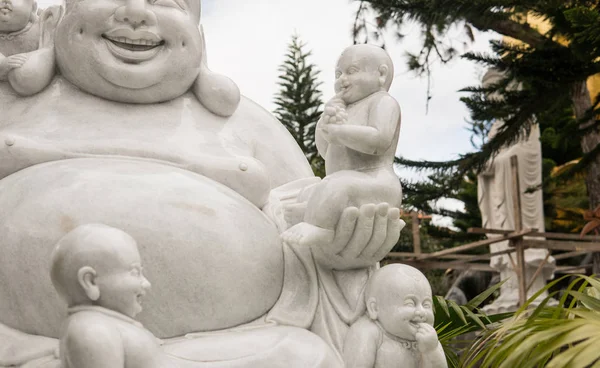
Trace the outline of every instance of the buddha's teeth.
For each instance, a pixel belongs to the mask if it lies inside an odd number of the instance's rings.
[[[110,39],[117,42],[125,44],[136,45],[152,46],[156,46],[160,44],[160,42],[156,42],[151,40],[139,39],[134,40],[123,37],[115,37],[113,38],[108,38]]]

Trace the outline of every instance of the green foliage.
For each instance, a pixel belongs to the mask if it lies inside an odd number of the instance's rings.
[[[480,294],[464,305],[459,305],[454,302],[438,296],[434,298],[435,327],[438,335],[439,340],[444,349],[449,367],[461,367],[459,364],[459,356],[469,344],[468,335],[474,332],[486,331],[499,321],[511,317],[513,313],[505,313],[488,316],[481,312],[478,308],[486,299],[500,288],[502,284],[500,283],[492,287]]]
[[[408,56],[407,65],[417,73],[429,75],[433,63],[444,63],[457,55],[454,43],[445,36],[450,27],[464,26],[466,42],[473,39],[473,27],[483,31],[491,30],[520,41],[519,45],[496,41],[492,43],[493,54],[469,53],[461,56],[489,67],[494,67],[505,73],[506,77],[495,85],[488,88],[477,86],[464,88],[470,95],[462,99],[471,111],[470,129],[482,143],[475,152],[462,155],[456,160],[442,162],[414,161],[400,158],[399,163],[414,168],[433,172],[428,183],[413,185],[411,189],[428,198],[443,197],[456,191],[470,172],[480,171],[499,150],[510,145],[529,133],[533,122],[548,123],[547,130],[542,129],[543,140],[546,144],[544,156],[553,159],[558,166],[574,158],[583,157],[562,174],[567,178],[590,168],[587,180],[593,183],[600,168],[600,122],[595,118],[600,113],[598,96],[592,96],[593,101],[587,101],[578,95],[587,78],[600,72],[600,1],[581,0],[360,0],[361,6],[358,11],[355,33],[357,41],[367,39],[369,35],[386,31],[398,32],[405,23],[416,23],[421,29],[421,52]],[[504,120],[504,126],[494,138],[488,141],[484,139],[490,122],[499,119]],[[526,22],[534,15],[550,26],[549,32],[541,33]],[[374,10],[377,29],[368,31],[362,18],[368,16]],[[598,188],[589,193],[591,206],[600,200]],[[503,101],[485,99],[486,94],[497,92],[505,97]],[[519,81],[520,89],[510,88],[511,81]],[[561,163],[557,158],[562,154],[572,158]],[[586,146],[584,152],[575,145]]]
[[[280,74],[278,84],[280,88],[275,97],[275,103],[277,107],[274,114],[289,131],[305,154],[315,174],[321,177],[325,177],[325,167],[323,158],[318,154],[315,141],[315,133],[316,125],[322,113],[322,94],[318,87],[322,84],[317,80],[319,72],[314,65],[308,62],[311,52],[303,51],[306,45],[294,34],[288,47],[284,63],[279,67]]]
[[[571,276],[566,276],[549,284],[535,295],[510,318],[494,328],[487,328],[463,358],[462,367],[533,368],[537,367],[560,368],[566,367],[573,368],[600,367],[600,301],[600,281],[594,277],[580,276],[574,279],[560,297],[557,306],[551,306],[552,298],[558,296],[557,292],[551,293],[536,308],[532,308],[535,299],[544,291],[548,291],[557,283]]]
[[[584,175],[580,174],[558,180],[554,180],[563,172],[568,170],[577,161],[572,161],[557,167],[552,159],[545,159],[544,166],[544,175],[545,179],[544,192],[544,199],[545,225],[547,231],[572,233],[576,233],[580,232],[584,225],[585,221],[583,216],[588,205],[588,199]]]

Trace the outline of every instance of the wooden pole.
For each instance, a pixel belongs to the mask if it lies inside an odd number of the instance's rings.
[[[421,248],[420,231],[419,227],[420,223],[417,211],[412,211],[411,214],[412,224],[413,246],[413,250],[415,254],[421,254]]]
[[[513,208],[515,232],[519,232],[522,228],[521,196],[521,191],[519,177],[519,165],[517,156],[512,156],[510,159],[512,178]],[[519,291],[519,304],[522,305],[527,301],[527,290],[526,267],[525,260],[523,238],[516,238],[512,240],[512,244],[516,249],[517,261],[516,265],[518,269],[516,271],[518,277]]]

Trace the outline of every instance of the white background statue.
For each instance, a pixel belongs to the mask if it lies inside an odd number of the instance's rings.
[[[487,165],[486,169],[478,176],[478,201],[482,217],[482,227],[488,229],[515,230],[515,222],[513,205],[516,195],[520,196],[521,206],[522,228],[534,228],[541,232],[544,231],[543,195],[541,189],[529,192],[528,189],[538,187],[542,182],[542,158],[539,126],[534,123],[528,137],[524,137],[514,144],[501,150]],[[501,280],[509,280],[502,286],[500,297],[492,304],[485,308],[489,313],[513,310],[517,307],[519,302],[517,277],[509,257],[513,256],[513,261],[516,265],[516,257],[514,253],[492,257],[490,265],[501,273]],[[527,284],[541,263],[546,259],[547,250],[541,249],[526,249],[525,254],[527,273]],[[528,292],[528,297],[532,295],[545,285],[545,281],[553,277],[554,263],[553,257],[549,257],[543,269]],[[512,156],[517,156],[519,172],[519,181],[521,193],[514,193],[512,186],[513,181],[510,161]],[[503,78],[503,74],[494,69],[490,69],[483,78],[483,86],[488,87],[497,83]],[[490,245],[490,252],[498,252],[509,248],[508,240]],[[497,120],[493,123],[487,139],[492,139],[503,125],[502,121]],[[502,98],[500,94],[489,94],[488,98],[497,99]],[[489,238],[502,236],[497,234],[488,234]]]

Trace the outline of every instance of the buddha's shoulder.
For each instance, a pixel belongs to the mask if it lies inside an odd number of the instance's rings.
[[[270,112],[249,98],[242,96],[239,107],[229,121],[238,131],[243,131],[250,136],[256,137],[261,139],[286,139],[286,143],[289,134],[284,125]]]

